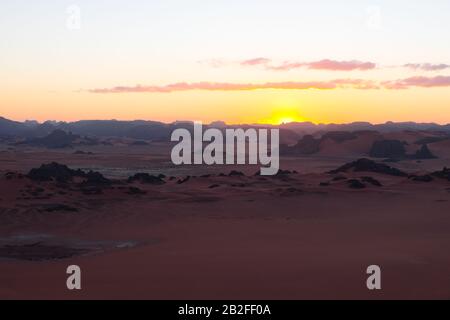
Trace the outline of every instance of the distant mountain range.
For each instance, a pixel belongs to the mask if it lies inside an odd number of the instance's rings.
[[[87,120],[72,122],[64,122],[48,121],[41,123],[34,121],[17,122],[0,117],[0,137],[5,138],[10,138],[14,137],[30,139],[44,137],[56,130],[62,130],[75,135],[90,137],[115,137],[159,141],[168,141],[173,130],[177,128],[185,128],[192,129],[193,123],[189,121],[180,121],[169,124],[155,121],[146,121],[142,120],[128,121],[106,120]],[[357,122],[346,124],[314,124],[310,122],[301,122],[299,123],[291,123],[275,126],[257,124],[241,125],[238,127],[276,127],[281,129],[281,135],[287,139],[293,141],[306,134],[324,133],[334,131],[343,131],[347,132],[362,131],[392,132],[409,130],[418,131],[433,131],[450,132],[450,124],[442,125],[431,123],[399,122],[400,123],[390,122],[382,124],[373,124],[366,122]],[[227,126],[223,121],[216,121],[208,126],[223,129],[227,127],[232,128],[237,126]]]
[[[390,122],[390,121],[383,124],[372,124],[368,122],[356,122],[345,124],[315,124],[310,122],[292,123],[280,125],[281,128],[289,129],[297,132],[310,133],[314,133],[320,131],[351,131],[349,132],[358,131],[377,131],[382,133],[389,132],[393,132],[409,130],[416,131],[441,131],[450,132],[450,124],[442,125],[434,123],[399,122]]]
[[[280,128],[280,154],[287,156],[320,156],[331,157],[352,155],[356,157],[367,156],[375,158],[383,158],[390,161],[407,160],[420,160],[450,157],[450,125],[440,125],[432,123],[422,123],[406,122],[398,123],[390,122],[375,125],[364,122],[360,122],[345,124],[315,124],[307,122],[285,124],[278,126],[255,124],[234,126],[218,121],[205,126],[217,128],[221,130],[228,128]],[[168,124],[160,122],[139,120],[133,121],[100,120],[69,122],[60,122],[48,121],[41,123],[34,121],[17,122],[0,117],[0,140],[12,147],[16,146],[39,147],[54,149],[68,148],[70,149],[101,145],[113,146],[118,145],[141,146],[148,146],[150,141],[157,142],[169,142],[171,134],[176,128],[185,128],[193,132],[194,122],[180,121]],[[78,153],[85,153],[78,149]]]

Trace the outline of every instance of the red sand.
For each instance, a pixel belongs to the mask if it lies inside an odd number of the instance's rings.
[[[67,259],[35,262],[19,260],[0,260],[0,299],[30,298],[35,299],[120,299],[305,299],[318,298],[333,299],[450,298],[450,184],[444,179],[426,183],[371,173],[351,173],[348,177],[372,176],[382,183],[383,187],[370,186],[362,190],[350,190],[344,180],[327,187],[319,187],[320,182],[330,181],[331,176],[321,172],[342,164],[342,159],[291,158],[282,160],[284,168],[304,170],[287,178],[229,177],[194,178],[179,186],[174,180],[162,186],[133,185],[148,192],[144,195],[128,195],[121,189],[105,190],[103,195],[84,195],[76,191],[60,196],[50,183],[41,184],[46,193],[54,193],[49,199],[17,199],[26,185],[38,186],[27,179],[0,179],[0,239],[13,242],[17,235],[47,234],[59,239],[76,239],[80,241],[138,242],[138,246],[127,248],[107,248],[99,252]],[[63,163],[76,163],[75,156],[53,153],[43,153],[39,156],[12,157],[11,166],[29,169],[25,163],[57,158]],[[66,267],[73,263],[82,268],[82,291],[74,292],[66,290]],[[382,267],[382,290],[374,292],[366,288],[366,268],[374,263]],[[78,208],[79,212],[39,212],[39,208],[48,203],[61,203]],[[422,163],[404,162],[397,165],[403,169],[422,170],[442,164],[445,158]],[[108,158],[105,154],[95,156],[99,165],[119,164],[124,155],[112,155]],[[127,166],[131,165],[139,156],[131,154]],[[212,184],[220,184],[219,188],[209,189]],[[248,173],[255,172],[254,168],[247,168]]]

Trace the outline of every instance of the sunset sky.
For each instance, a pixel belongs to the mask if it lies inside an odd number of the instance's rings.
[[[375,123],[390,121],[406,121],[450,123],[450,0],[419,1],[375,1],[353,0],[343,1],[185,0],[109,0],[57,1],[1,0],[0,8],[0,116],[20,120],[138,119],[158,120],[168,122],[178,120],[225,121],[229,123],[276,123],[292,121],[311,121],[317,123],[368,121]]]

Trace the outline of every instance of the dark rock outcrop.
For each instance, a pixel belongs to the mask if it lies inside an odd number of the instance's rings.
[[[363,176],[365,177],[361,177],[361,180],[364,182],[366,182],[378,187],[381,187],[382,185],[379,181],[372,177],[368,176]]]
[[[27,176],[31,180],[44,182],[45,181],[55,181],[59,183],[66,183],[72,181],[76,177],[86,179],[81,183],[84,185],[109,185],[113,182],[106,178],[99,172],[90,171],[86,173],[80,169],[76,170],[70,169],[68,166],[54,162],[53,163],[40,165],[42,167],[31,169]]]
[[[280,176],[285,175],[290,175],[294,173],[288,170],[284,170],[280,169],[279,170],[276,175],[282,175]]]
[[[41,138],[37,138],[27,141],[26,144],[37,146],[42,146],[48,148],[54,148],[52,149],[71,147],[74,141],[80,138],[78,135],[73,135],[72,133],[68,133],[62,130],[57,130],[52,131],[53,132],[46,136]]]
[[[128,180],[129,183],[138,182],[145,184],[159,185],[164,184],[165,184],[165,181],[163,180],[165,176],[163,175],[154,176],[147,173],[138,173],[133,176],[129,177]]]
[[[409,178],[414,181],[421,182],[430,182],[434,180],[432,176],[430,175],[413,175],[415,176],[410,176]]]
[[[294,174],[298,174],[298,172],[297,171],[293,171],[287,170],[279,169],[277,173],[273,176],[283,177]],[[261,176],[261,170],[259,170],[253,175],[256,176]]]
[[[351,179],[347,181],[349,188],[356,189],[362,189],[366,188],[366,185],[359,180],[357,179]]]
[[[147,193],[147,192],[143,190],[136,187],[129,187],[126,193],[132,195],[143,195]]]
[[[450,168],[444,167],[443,170],[434,172],[431,175],[431,176],[443,179],[448,179],[446,180],[450,181]]]
[[[20,173],[16,172],[8,172],[4,174],[4,177],[7,179],[5,180],[22,179],[24,178],[24,175]]]
[[[413,157],[415,159],[425,160],[426,159],[433,159],[438,158],[434,155],[433,155],[426,144],[423,144],[421,148],[417,151]]]
[[[306,135],[295,145],[290,147],[284,145],[280,146],[280,154],[295,155],[310,155],[319,152],[320,148],[321,139],[316,139],[311,135]]]
[[[112,181],[104,177],[101,173],[92,171],[87,172],[89,173],[84,174],[84,176],[86,179],[87,180],[82,183],[85,185],[97,186],[101,185],[105,186],[106,185],[111,185],[112,183]]]
[[[188,176],[186,178],[178,180],[177,183],[178,184],[183,184],[189,181],[191,178],[192,177]]]
[[[372,172],[384,174],[401,177],[407,177],[408,174],[398,169],[394,168],[382,163],[378,163],[369,159],[363,158],[358,160],[344,165],[335,170],[330,171],[329,173],[334,174],[351,171],[358,172]]]
[[[227,175],[231,177],[234,176],[245,176],[245,174],[239,171],[233,170]]]
[[[346,141],[356,139],[358,136],[358,134],[354,132],[338,131],[329,131],[324,134],[319,138],[315,138],[311,135],[307,135],[303,136],[301,140],[298,141],[298,143],[292,146],[288,146],[284,145],[280,146],[280,153],[288,155],[311,155],[316,153],[320,151],[320,146],[323,141],[327,140],[331,140],[337,143],[342,143]]]
[[[75,177],[84,177],[85,173],[80,170],[73,170],[66,166],[55,162],[48,164],[44,164],[40,167],[31,169],[27,176],[29,179],[36,181],[50,181],[54,180],[58,182],[67,182],[71,180]]]
[[[390,158],[394,159],[399,158],[404,158],[406,155],[405,147],[403,142],[396,140],[382,140],[374,142],[369,153],[370,157],[379,158]]]
[[[95,153],[91,152],[87,152],[80,150],[75,151],[73,154],[76,155],[92,155]]]

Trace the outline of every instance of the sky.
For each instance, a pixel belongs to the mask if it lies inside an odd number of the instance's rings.
[[[328,123],[404,121],[450,123],[450,1],[393,0],[381,1],[349,0],[345,1],[257,0],[124,0],[42,0],[38,1],[2,0],[0,4],[0,116],[21,121],[28,119],[73,121],[84,119],[140,119],[164,121],[189,120],[208,122],[222,120],[228,123],[277,123],[293,121],[310,121],[316,123]]]

